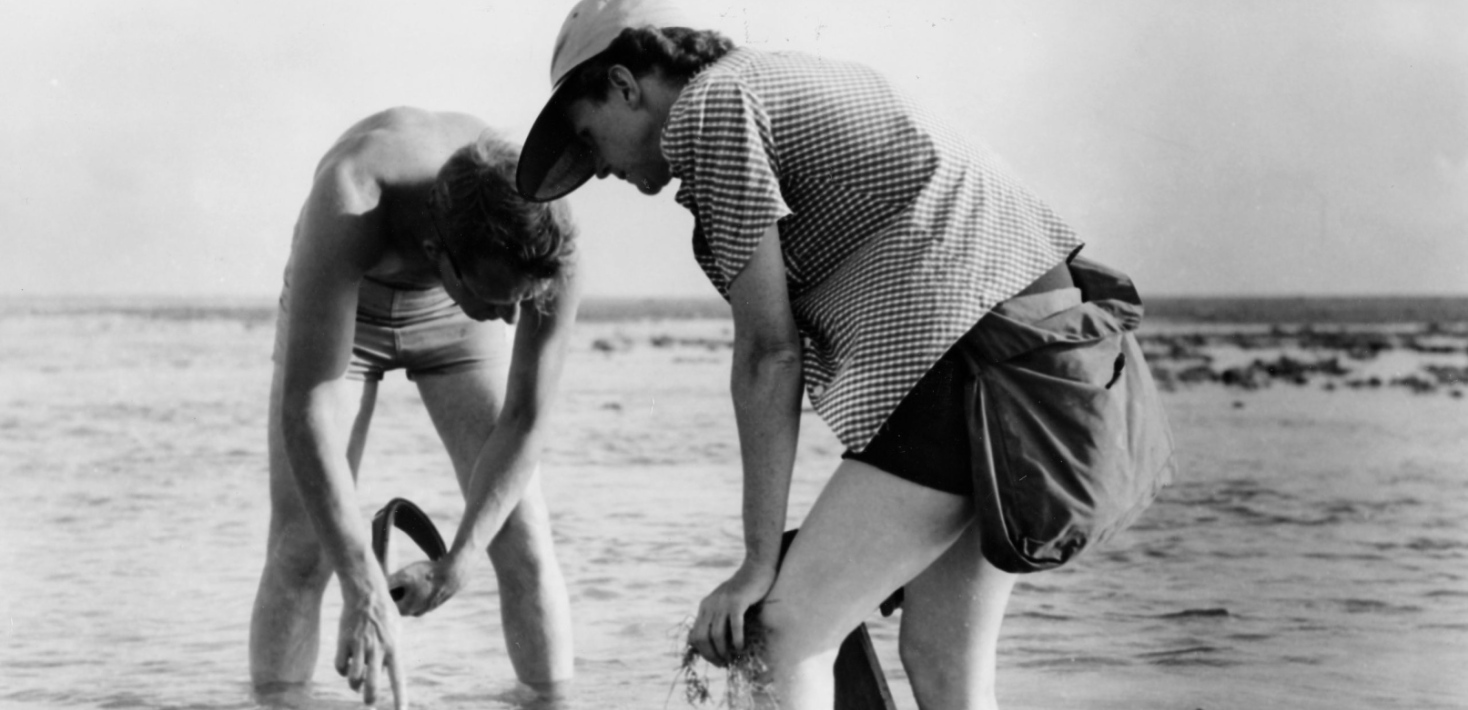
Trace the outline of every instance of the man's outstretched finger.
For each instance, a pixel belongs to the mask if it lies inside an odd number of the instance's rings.
[[[363,677],[363,702],[364,706],[374,706],[377,702],[377,674],[383,671],[374,663],[367,663],[367,671]]]
[[[381,643],[369,644],[367,650],[367,664],[366,681],[363,685],[363,703],[373,707],[377,702],[377,688],[382,687],[382,668],[383,658],[390,653]]]
[[[387,670],[394,697],[394,710],[408,710],[409,705],[405,679],[398,656],[395,652],[387,653],[386,660]]]

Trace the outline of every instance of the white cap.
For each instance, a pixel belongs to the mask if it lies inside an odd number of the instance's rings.
[[[517,170],[517,188],[525,199],[542,202],[564,196],[586,182],[595,172],[595,159],[588,146],[581,145],[564,115],[559,90],[567,76],[577,67],[606,50],[624,29],[636,27],[684,27],[694,29],[709,29],[690,12],[685,4],[670,0],[581,0],[571,11],[562,25],[553,50],[550,77],[553,94],[532,127],[523,146]]]
[[[553,52],[550,78],[553,90],[558,87],[571,70],[605,50],[624,29],[632,27],[686,27],[701,30],[683,4],[669,0],[581,0],[569,13],[557,37]]]

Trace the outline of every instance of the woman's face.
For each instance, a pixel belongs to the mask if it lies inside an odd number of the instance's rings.
[[[602,179],[612,174],[630,183],[646,195],[656,194],[672,180],[669,167],[661,152],[661,131],[664,118],[647,97],[642,82],[657,80],[650,76],[640,80],[631,79],[629,73],[620,82],[613,73],[613,88],[601,103],[585,98],[576,100],[567,107],[567,115],[581,140],[588,146],[596,157],[596,176]]]

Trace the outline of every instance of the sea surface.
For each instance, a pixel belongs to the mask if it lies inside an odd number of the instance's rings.
[[[1164,396],[1179,448],[1181,475],[1134,527],[1063,569],[1023,577],[1010,604],[999,651],[1001,706],[1022,709],[1439,709],[1468,707],[1468,405],[1460,372],[1468,369],[1468,300],[1434,298],[1427,310],[1403,311],[1402,302],[1355,301],[1357,317],[1313,303],[1258,304],[1244,308],[1216,300],[1163,314],[1146,343],[1169,387]],[[157,300],[10,299],[0,309],[0,708],[254,708],[260,704],[248,684],[246,640],[267,525],[265,419],[273,314],[260,302],[183,303]],[[731,325],[714,310],[626,302],[607,306],[579,327],[542,472],[575,615],[577,685],[555,709],[688,708],[677,680],[683,624],[702,596],[734,570],[741,557],[737,444],[727,390]],[[403,622],[409,682],[417,708],[542,709],[517,688],[503,646],[493,578],[485,561],[475,584],[436,613]],[[361,474],[364,516],[397,495],[416,500],[450,536],[462,509],[449,465],[412,384],[395,374],[383,385]],[[837,462],[842,447],[812,412],[806,412],[793,490],[791,526],[798,524]],[[355,708],[354,696],[329,666],[340,596],[328,589],[317,681],[300,704],[310,708]],[[899,707],[916,708],[895,653],[898,616],[869,622]]]

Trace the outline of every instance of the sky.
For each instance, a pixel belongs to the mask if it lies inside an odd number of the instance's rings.
[[[867,62],[993,151],[1079,231],[1091,256],[1131,273],[1144,295],[1468,295],[1468,0],[1046,0],[760,1],[705,0],[700,10],[739,44]],[[470,112],[520,140],[549,94],[550,45],[571,3],[557,0],[325,1],[0,0],[0,241],[0,296],[270,296],[278,292],[296,215],[319,157],[349,124],[397,104]],[[667,190],[653,199],[613,179],[589,184],[568,199],[578,222],[590,296],[714,296],[690,255],[691,220]]]

